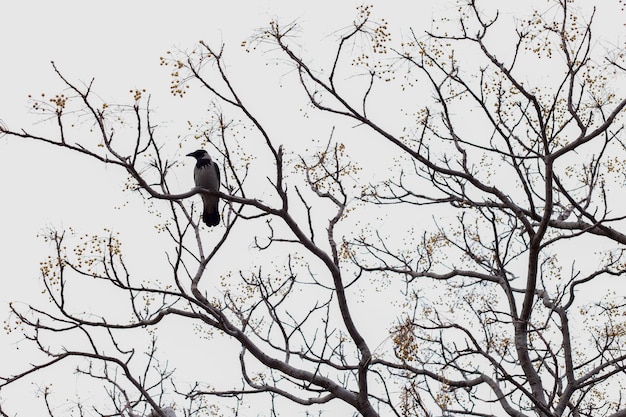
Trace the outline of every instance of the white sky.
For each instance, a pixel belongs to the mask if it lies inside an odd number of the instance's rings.
[[[270,18],[277,15],[289,20],[296,18],[315,27],[316,34],[329,32],[338,25],[349,24],[354,15],[354,5],[349,0],[340,4],[304,2],[296,7],[291,1],[257,2],[175,2],[133,1],[94,2],[86,1],[25,1],[3,6],[3,23],[0,27],[0,50],[2,54],[0,85],[0,119],[13,128],[25,127],[32,130],[40,128],[31,124],[38,119],[28,112],[27,95],[60,92],[61,86],[49,63],[52,59],[70,80],[88,82],[92,77],[96,79],[95,90],[104,100],[112,102],[129,102],[129,88],[147,88],[153,95],[152,103],[158,108],[158,116],[183,130],[188,115],[176,113],[180,102],[169,94],[169,71],[159,66],[159,57],[172,47],[193,48],[200,38],[216,44],[223,40],[233,52],[240,53],[239,44],[257,28],[266,25]],[[47,226],[71,225],[86,222],[98,227],[112,219],[99,217],[113,215],[111,207],[123,201],[119,195],[119,178],[81,158],[30,142],[1,138],[0,143],[0,183],[11,204],[4,203],[0,220],[0,252],[6,261],[0,264],[2,278],[12,276],[12,282],[37,283],[38,254],[33,254],[34,236]],[[12,285],[12,289],[2,291],[0,298],[3,302],[16,298],[15,293],[21,287]]]
[[[230,66],[237,71],[238,58],[243,52],[239,44],[276,16],[285,23],[296,19],[303,25],[303,44],[314,57],[317,42],[332,40],[328,35],[351,24],[360,1],[325,1],[309,2],[279,1],[119,1],[100,2],[77,0],[55,2],[37,0],[12,2],[3,5],[0,33],[0,119],[11,128],[35,131],[45,128],[29,110],[26,96],[44,93],[49,96],[62,91],[62,87],[49,62],[54,61],[66,77],[74,82],[87,82],[95,77],[94,91],[107,102],[130,103],[129,89],[145,88],[150,92],[159,122],[169,124],[173,131],[185,129],[189,115],[182,112],[181,101],[169,94],[169,70],[159,66],[159,57],[171,48],[192,49],[201,38],[213,45],[225,42]],[[114,210],[129,196],[119,194],[123,177],[115,170],[100,166],[85,158],[36,143],[0,137],[0,185],[4,195],[0,220],[0,318],[6,319],[9,301],[29,301],[41,297],[39,262],[49,254],[48,246],[35,236],[50,227],[61,228],[72,226],[80,233],[99,233],[106,225],[134,236],[135,254],[146,236],[153,236],[152,217],[136,218],[137,211]],[[25,356],[16,350],[15,338],[0,332],[0,355],[3,364],[17,365]],[[384,2],[375,8],[381,15],[401,25],[403,2]],[[35,387],[25,384],[10,390],[11,400],[7,411],[15,412],[15,395],[22,395],[25,405],[33,398]],[[191,176],[182,180],[182,187],[192,187]],[[384,9],[395,10],[394,17],[384,13]],[[52,372],[68,372],[66,366]],[[259,97],[261,105],[267,102],[266,97]],[[420,17],[429,20],[430,13]],[[197,104],[204,110],[205,102]]]
[[[27,94],[58,93],[60,84],[49,63],[52,59],[70,80],[88,81],[95,77],[95,91],[109,102],[130,102],[130,88],[148,88],[160,119],[183,130],[188,116],[179,110],[184,108],[169,93],[169,71],[159,66],[159,58],[170,48],[192,49],[200,38],[214,45],[223,40],[234,58],[229,64],[236,68],[241,42],[276,16],[282,21],[299,20],[303,27],[303,44],[314,58],[316,44],[335,31],[349,25],[355,17],[355,7],[362,2],[353,0],[291,1],[144,1],[57,1],[27,0],[3,3],[0,30],[0,117],[10,128],[38,129],[33,124],[36,118],[28,111]],[[76,226],[76,230],[96,232],[109,225],[115,229],[130,228],[140,237],[151,233],[150,219],[144,223],[135,218],[126,218],[112,207],[123,203],[125,196],[119,194],[120,176],[83,158],[30,142],[23,142],[15,138],[0,138],[0,183],[3,199],[0,221],[0,317],[5,318],[8,300],[25,300],[41,292],[38,263],[47,254],[46,246],[35,236],[47,227]],[[408,11],[406,1],[373,1],[375,14],[406,31],[411,25],[421,29],[438,12],[423,4],[437,3],[440,10],[449,10],[438,1],[416,1],[420,6]],[[0,331],[0,357],[13,353],[14,346],[5,344],[6,335]],[[191,187],[191,175],[186,186]]]

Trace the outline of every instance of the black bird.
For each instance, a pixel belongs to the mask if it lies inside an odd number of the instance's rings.
[[[196,159],[196,164],[194,170],[194,179],[196,187],[202,188],[211,191],[219,191],[220,183],[220,173],[218,165],[214,162],[205,150],[198,150],[187,155]],[[218,208],[219,197],[217,196],[202,194],[203,205],[204,209],[202,217],[207,226],[215,226],[219,224],[220,220],[220,216]]]

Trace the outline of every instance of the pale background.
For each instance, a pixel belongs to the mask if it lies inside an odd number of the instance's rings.
[[[314,59],[317,48],[332,44],[334,32],[350,25],[354,19],[359,1],[205,1],[56,1],[35,1],[3,2],[0,29],[0,119],[12,129],[26,128],[33,132],[42,127],[33,124],[39,119],[29,111],[27,95],[52,94],[61,91],[61,85],[49,64],[52,59],[70,80],[87,82],[95,77],[95,91],[107,102],[131,102],[130,89],[145,88],[152,94],[153,116],[174,135],[186,129],[186,121],[195,116],[184,112],[194,104],[186,102],[186,107],[169,93],[169,70],[159,66],[159,57],[171,49],[191,50],[200,38],[213,45],[226,42],[227,62],[235,71],[240,71],[245,53],[239,44],[272,19],[288,22],[298,20],[302,26],[301,39],[308,56]],[[5,137],[0,139],[0,187],[2,194],[0,217],[0,317],[7,318],[9,301],[28,301],[40,296],[41,291],[38,264],[48,253],[47,246],[37,235],[52,226],[59,229],[70,226],[81,232],[99,232],[105,226],[131,233],[130,250],[140,250],[146,236],[152,234],[152,217],[142,217],[143,206],[136,203],[126,210],[116,210],[129,196],[119,193],[123,178],[116,170],[98,165],[85,158],[28,141]],[[431,19],[456,12],[449,2],[433,1],[373,1],[375,16],[384,17],[389,23],[396,42],[411,26],[418,31],[429,29]],[[604,41],[594,46],[601,48],[624,44],[620,39],[623,29],[621,16],[601,14],[597,17],[607,23],[595,27],[604,29]],[[15,339],[1,332],[0,337],[0,363],[21,358]],[[192,187],[191,175],[180,179],[181,192]],[[287,69],[276,69],[277,83]],[[259,64],[264,58],[258,53],[253,59]],[[511,6],[518,1],[495,2]],[[537,0],[538,7],[545,7],[546,2]],[[607,0],[613,10],[617,1]],[[259,97],[260,103],[266,102],[268,97]],[[31,399],[31,390],[23,394]],[[197,103],[203,109],[207,103]]]

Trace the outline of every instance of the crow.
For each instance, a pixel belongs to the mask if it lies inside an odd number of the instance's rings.
[[[198,150],[186,155],[196,159],[196,164],[194,170],[194,179],[196,187],[202,188],[211,191],[219,191],[220,183],[220,173],[218,165],[214,162],[205,150]],[[215,226],[219,224],[220,220],[220,214],[218,209],[219,197],[212,195],[207,195],[203,193],[202,196],[204,211],[203,209],[202,219],[207,226]]]

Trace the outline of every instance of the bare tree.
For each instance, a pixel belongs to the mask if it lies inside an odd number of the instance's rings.
[[[54,253],[42,266],[43,282],[52,306],[11,306],[21,330],[46,358],[14,375],[1,377],[0,390],[62,362],[76,363],[78,372],[106,384],[111,411],[95,411],[101,415],[165,414],[173,401],[184,415],[215,414],[217,397],[235,398],[232,415],[243,398],[264,395],[273,414],[296,405],[323,412],[325,404],[342,404],[359,415],[434,416],[626,416],[626,406],[620,392],[626,380],[626,300],[614,290],[625,272],[622,194],[625,155],[621,119],[626,100],[616,85],[625,78],[624,50],[600,51],[593,37],[595,10],[575,9],[572,1],[560,0],[513,22],[470,1],[460,4],[457,19],[444,20],[424,35],[415,30],[399,45],[393,45],[387,22],[372,18],[370,7],[360,7],[354,24],[338,37],[335,50],[312,63],[293,38],[297,24],[281,25],[274,20],[244,47],[266,49],[292,70],[282,81],[298,84],[312,112],[326,117],[328,144],[307,153],[301,144],[310,140],[302,131],[291,132],[292,142],[270,128],[267,113],[253,107],[225,65],[226,50],[201,41],[192,52],[167,53],[161,64],[172,69],[171,94],[185,96],[188,86],[200,86],[218,109],[208,123],[197,126],[195,137],[223,161],[223,200],[222,226],[207,232],[193,203],[202,189],[179,193],[169,181],[178,164],[150,118],[150,102],[140,90],[128,108],[101,102],[88,85],[71,82],[54,66],[66,90],[49,101],[32,101],[35,109],[54,117],[58,131],[42,135],[1,127],[6,135],[61,147],[119,168],[129,174],[129,187],[156,203],[164,221],[160,226],[171,241],[166,257],[169,269],[151,278],[134,269],[116,234],[88,238],[68,249],[69,232],[50,231]],[[181,320],[202,329],[215,330],[238,345],[240,383],[226,384],[219,375],[208,375],[184,386],[157,351],[160,339],[145,336],[165,322]],[[85,314],[69,291],[80,279],[108,287],[118,295],[115,312]],[[381,164],[383,180],[365,185],[363,171],[377,169],[347,155],[370,148],[391,161]],[[391,310],[396,317],[383,344],[366,337],[375,316]],[[92,122],[92,137],[73,136],[68,127],[76,117]],[[249,268],[240,266],[242,245],[264,256]],[[135,136],[115,122],[130,111]],[[360,132],[358,140],[339,133],[347,121]],[[145,340],[147,347],[138,355],[137,340]]]

